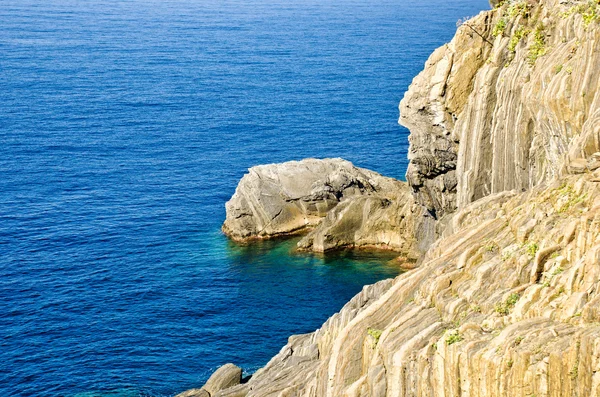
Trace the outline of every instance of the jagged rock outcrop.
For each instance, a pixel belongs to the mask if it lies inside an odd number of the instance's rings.
[[[561,397],[565,396],[600,397],[600,93],[600,7],[599,3],[565,0],[503,1],[498,7],[463,23],[453,41],[435,52],[402,101],[400,122],[411,129],[410,165],[407,176],[416,201],[442,222],[427,226],[440,236],[421,258],[421,267],[366,288],[315,333],[291,337],[287,346],[242,387],[230,388],[240,396],[369,397],[381,396],[416,397]],[[343,214],[350,202],[335,209],[307,241],[326,247],[328,235],[338,234],[346,221],[352,230],[368,229],[369,217]],[[375,204],[363,198],[366,210]]]
[[[300,249],[322,252],[335,249],[368,247],[398,251],[414,261],[435,238],[428,223],[435,221],[420,205],[416,205],[410,190],[405,182],[382,176],[372,171],[355,167],[349,162],[341,159],[305,160],[253,167],[241,180],[234,195],[226,205],[227,215],[222,231],[235,240],[246,240],[254,238],[266,238],[296,233],[306,232],[315,227],[299,244]]]
[[[432,246],[418,269],[367,287],[315,333],[291,337],[288,345],[245,385],[245,396],[307,396],[318,397],[357,396],[523,396],[600,396],[600,309],[600,171],[566,177],[524,193],[512,191],[491,195],[464,208],[453,216],[445,231],[446,235]]]
[[[267,238],[301,232],[318,224],[332,208],[351,197],[370,195],[393,190],[397,187],[397,181],[368,170],[359,168],[342,159],[307,159],[300,161],[296,161],[252,167],[239,183],[233,196],[226,206],[227,216],[222,228],[226,235],[236,240],[245,240],[253,238]]]
[[[438,218],[487,195],[507,190],[526,190],[561,175],[570,162],[577,158],[586,157],[600,150],[600,46],[598,22],[600,12],[595,2],[547,0],[543,1],[504,1],[502,6],[463,23],[452,42],[435,51],[426,64],[424,71],[416,77],[400,105],[400,122],[411,130],[410,164],[406,179],[416,192],[417,201],[429,208]]]
[[[424,208],[416,203],[407,184],[399,181],[391,180],[394,187],[375,194],[350,198],[330,211],[322,222],[297,244],[300,249],[321,252],[343,248],[368,248],[387,249],[401,252],[407,259],[416,261],[419,257],[434,240],[435,234],[426,235],[420,231],[431,231],[431,226],[423,227],[421,225],[435,221]]]

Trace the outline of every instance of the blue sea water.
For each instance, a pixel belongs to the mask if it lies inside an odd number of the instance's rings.
[[[312,332],[366,284],[399,274],[386,255],[347,252],[323,257],[293,253],[294,239],[242,246],[230,242],[219,232],[224,216],[224,204],[249,166],[309,157],[342,157],[387,175],[402,178],[406,169],[407,131],[396,124],[398,101],[433,49],[452,38],[456,20],[489,7],[486,0],[445,1],[439,0],[306,0],[295,2],[276,0],[94,0],[1,0],[0,13],[0,396],[169,396],[187,388],[199,386],[218,365],[233,361],[251,374],[280,349],[291,334]]]

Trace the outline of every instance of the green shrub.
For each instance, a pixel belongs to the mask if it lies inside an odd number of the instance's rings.
[[[531,6],[525,1],[522,1],[511,4],[507,9],[506,13],[510,18],[514,18],[520,15],[524,18],[528,18],[529,17],[529,13]]]
[[[555,269],[554,270],[552,274],[554,276],[559,274],[563,272],[565,270],[560,266]]]
[[[368,328],[367,331],[368,335],[372,336],[373,337],[375,341],[375,345],[377,345],[380,338],[382,334],[382,330],[372,328]]]
[[[503,17],[504,18],[500,18],[494,27],[492,31],[493,38],[494,37],[495,37],[503,35],[505,28],[506,30],[507,24],[507,19]]]
[[[561,15],[562,18],[567,18],[575,14],[579,14],[582,15],[585,29],[592,23],[600,20],[600,6],[597,1],[590,0],[585,4],[580,4],[572,7]]]
[[[463,337],[462,337],[457,329],[453,329],[455,330],[451,330],[447,331],[445,341],[446,345],[451,345],[455,343],[459,342],[463,340]]]
[[[593,7],[595,8],[590,8],[589,10],[582,14],[584,23],[584,26],[587,28],[590,24],[598,19],[598,13],[597,8]]]
[[[534,65],[539,57],[546,55],[547,51],[545,39],[545,35],[543,25],[539,24],[536,28],[534,34],[534,43],[530,46],[529,50],[528,61],[530,65]]]
[[[515,52],[517,46],[521,40],[525,37],[529,35],[530,31],[521,26],[519,26],[511,38],[508,48],[510,52]]]
[[[533,242],[531,243],[529,243],[526,248],[527,249],[527,253],[532,256],[535,256],[539,249],[539,247],[537,243]]]
[[[508,306],[513,307],[515,307],[514,306],[520,298],[520,295],[515,293],[514,293],[510,295],[506,302]]]
[[[506,302],[501,302],[496,304],[495,309],[496,312],[502,315],[507,315],[511,312],[510,311],[515,305],[520,298],[520,294],[513,293],[507,298]]]

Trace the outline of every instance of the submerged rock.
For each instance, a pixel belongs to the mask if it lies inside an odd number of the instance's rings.
[[[350,162],[340,159],[306,159],[301,161],[296,161],[252,167],[239,183],[233,196],[226,205],[226,219],[221,230],[231,238],[240,241],[256,238],[266,238],[302,232],[320,223],[327,213],[341,202],[352,197],[369,195],[391,190],[396,186],[396,181],[371,171],[353,166]]]

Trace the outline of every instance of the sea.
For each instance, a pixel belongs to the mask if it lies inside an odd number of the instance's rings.
[[[165,397],[202,384],[218,366],[232,361],[251,375],[281,349],[290,335],[313,332],[365,285],[400,274],[390,254],[348,251],[323,256],[296,253],[294,239],[239,245],[231,242],[219,231],[225,216],[225,202],[231,197],[240,178],[254,165],[307,158],[341,157],[385,175],[403,179],[407,165],[408,131],[397,124],[399,100],[432,51],[453,37],[457,20],[490,7],[486,0],[243,0],[0,0],[0,396]]]

